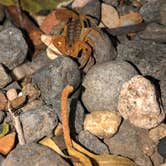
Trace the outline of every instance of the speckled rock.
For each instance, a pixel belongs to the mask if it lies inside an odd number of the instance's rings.
[[[83,103],[89,112],[96,111],[117,111],[117,107],[119,94],[122,86],[124,82],[128,81],[130,78],[137,74],[137,72],[134,68],[133,66],[126,62],[122,61],[112,61],[104,63],[97,65],[96,65],[90,69],[84,79],[83,84],[82,84],[85,89],[85,90],[82,95],[82,99]]]
[[[165,3],[161,5],[160,8],[160,15],[161,19],[160,23],[166,26],[166,3]]]
[[[153,144],[151,140],[149,140],[148,135],[148,131],[141,129],[135,127],[124,120],[119,129],[118,133],[116,134],[112,137],[108,139],[104,139],[104,141],[108,146],[110,149],[111,153],[124,156],[134,160],[138,165],[143,166],[152,166],[152,163],[150,159],[146,153],[145,155],[144,152],[148,152],[143,150],[145,146],[148,150],[149,155],[153,154]]]
[[[140,14],[142,15],[144,20],[148,22],[153,21],[158,21],[159,23],[160,19],[160,6],[162,6],[165,2],[165,0],[150,0],[150,1],[146,3],[142,6],[140,10]]]
[[[164,42],[162,43],[166,42],[166,27],[163,25],[161,25],[156,23],[152,23],[150,24],[146,27],[144,31],[139,33],[139,37],[145,40],[152,40],[158,42],[162,42],[160,43]]]
[[[20,115],[20,119],[22,123],[24,135],[26,142],[26,143],[30,143],[36,141],[37,141],[43,137],[47,135],[51,135],[53,130],[55,127],[58,121],[57,116],[53,110],[48,107],[44,105],[41,106],[35,109],[29,110],[25,112],[24,112]]]
[[[39,88],[41,93],[41,96],[44,101],[46,104],[56,106],[55,104],[55,100],[60,100],[61,93],[64,87],[68,84],[69,84],[75,87],[76,89],[80,83],[81,75],[80,77],[80,72],[77,65],[74,61],[69,58],[65,57],[60,57],[56,59],[55,59],[52,64],[43,68],[39,71],[33,75],[32,80]]]
[[[154,142],[158,142],[161,138],[166,137],[166,124],[163,123],[161,124],[155,128],[151,129],[149,132],[149,136]]]
[[[85,131],[81,131],[78,136],[78,140],[80,143],[82,145],[88,149],[89,150],[97,154],[109,153],[108,147],[95,136],[90,133],[91,132]]]
[[[153,128],[160,124],[164,119],[165,117],[165,112],[164,112],[159,99],[158,99],[156,95],[156,91],[154,85],[150,84],[152,83],[141,75],[136,75],[138,76],[135,76],[130,80],[123,84],[122,89],[120,93],[118,105],[118,110],[123,117],[123,118],[127,119],[133,124],[138,127],[144,128],[147,129]]]
[[[38,144],[33,143],[31,144],[24,145],[22,146],[18,145],[7,157],[4,161],[2,165],[3,166],[39,166],[47,166],[45,165],[52,166],[69,166],[69,164],[61,158],[58,154],[46,147]]]
[[[3,66],[4,65],[0,64],[0,88],[2,88],[6,86],[6,85],[12,81],[11,77],[7,72]]]
[[[84,122],[84,130],[87,130],[94,135],[99,137],[100,138],[109,138],[113,136],[117,131],[121,121],[121,118],[117,113],[109,111],[96,111],[87,115]]]
[[[27,44],[26,43],[20,30],[16,28],[12,27],[10,27],[0,32],[0,44],[1,42],[0,49],[0,63],[2,63],[7,67],[10,69],[12,69],[23,62],[25,60],[28,48]]]

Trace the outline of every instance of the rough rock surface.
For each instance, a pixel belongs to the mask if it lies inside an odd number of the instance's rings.
[[[0,123],[4,120],[5,114],[3,111],[0,111]]]
[[[0,156],[0,166],[2,166],[2,164],[5,158],[1,155]]]
[[[78,136],[78,140],[80,143],[82,145],[92,152],[96,153],[97,154],[109,153],[108,147],[98,139],[98,138],[87,131],[81,131]]]
[[[123,84],[122,89],[120,93],[118,105],[118,110],[122,116],[123,118],[127,119],[133,124],[138,127],[144,128],[147,129],[153,128],[160,124],[164,119],[165,117],[165,112],[164,112],[160,102],[159,103],[160,99],[158,99],[156,95],[156,91],[154,85],[150,84],[152,83],[141,75],[136,75],[138,76],[135,76],[130,80]]]
[[[12,69],[23,62],[25,60],[28,48],[28,47],[26,43],[20,30],[16,28],[12,27],[10,27],[0,32],[0,44],[1,42],[0,49],[0,63],[2,63],[7,67],[10,69]]]
[[[27,143],[28,143],[32,142],[37,141],[43,137],[47,135],[50,135],[57,124],[57,116],[54,111],[50,108],[44,105],[43,105],[39,107],[22,113],[20,116],[21,121],[22,123],[24,135],[26,142]]]
[[[124,120],[120,127],[120,128],[117,134],[116,134],[112,137],[108,139],[104,139],[104,142],[109,146],[111,153],[124,156],[133,159],[138,165],[143,166],[152,166],[152,164],[150,158],[147,156],[153,154],[153,144],[151,140],[149,140],[148,136],[148,132],[145,130],[137,128],[133,126],[126,121]]]
[[[33,75],[32,79],[34,83],[38,86],[41,92],[41,96],[45,103],[49,105],[52,105],[56,107],[55,102],[55,100],[60,100],[61,93],[64,87],[68,84],[72,85],[75,88],[77,88],[80,83],[80,73],[77,64],[73,62],[74,61],[69,58],[65,57],[60,57],[56,59],[55,59],[52,64],[43,68],[39,71]]]
[[[117,131],[121,121],[121,117],[114,112],[108,111],[95,111],[97,112],[93,112],[87,115],[84,121],[84,130],[87,130],[94,135],[101,138],[109,138],[113,136]]]
[[[84,79],[83,84],[82,84],[85,89],[85,90],[82,95],[82,99],[83,103],[89,112],[96,111],[117,111],[118,98],[120,93],[121,88],[124,82],[128,81],[130,78],[137,74],[137,72],[134,68],[133,66],[126,62],[122,61],[111,61],[109,62],[108,62],[93,66],[88,72]]]
[[[11,152],[10,153],[4,161],[2,165],[3,166],[47,166],[45,165],[52,166],[69,166],[69,164],[65,161],[57,154],[48,148],[44,146],[33,143],[31,144],[29,144],[21,146],[19,145]]]

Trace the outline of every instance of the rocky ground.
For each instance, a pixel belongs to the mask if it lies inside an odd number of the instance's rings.
[[[37,44],[31,45],[25,31],[13,22],[9,11],[4,7],[0,8],[0,100],[0,133],[2,132],[4,121],[10,125],[10,132],[18,132],[11,113],[7,103],[11,104],[14,117],[19,117],[22,127],[24,138],[24,142],[20,141],[20,137],[17,135],[13,149],[8,154],[0,153],[0,166],[45,166],[72,165],[70,160],[64,158],[43,145],[37,143],[45,136],[51,136],[62,150],[66,149],[63,139],[62,127],[56,135],[55,131],[61,123],[61,93],[65,86],[69,84],[74,87],[74,91],[70,97],[68,106],[69,112],[69,123],[72,137],[81,145],[93,153],[98,154],[109,153],[126,157],[130,159],[140,166],[164,166],[166,157],[166,122],[165,118],[166,104],[166,0],[141,0],[137,1],[133,0],[128,1],[108,0],[101,2],[97,0],[88,0],[88,4],[78,10],[81,13],[88,14],[96,18],[96,22],[100,22],[101,7],[103,3],[110,5],[115,8],[120,14],[130,10],[140,13],[143,19],[142,23],[146,25],[133,33],[132,28],[128,30],[115,30],[107,31],[106,26],[100,29],[101,37],[95,36],[91,33],[87,35],[94,41],[93,50],[93,57],[87,64],[84,69],[79,69],[80,56],[78,62],[69,57],[61,56],[53,60],[48,58],[48,53],[44,44],[42,45],[42,49],[35,51]],[[141,4],[138,8],[132,3]],[[73,7],[71,3],[68,7]],[[96,62],[94,65],[94,58]]]

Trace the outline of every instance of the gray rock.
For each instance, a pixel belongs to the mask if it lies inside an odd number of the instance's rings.
[[[7,67],[10,69],[12,69],[23,62],[26,57],[27,52],[28,48],[28,47],[26,43],[20,30],[16,28],[10,27],[0,32],[0,44],[1,42],[0,49],[0,63],[2,63]]]
[[[150,1],[146,3],[142,6],[140,10],[140,14],[142,15],[144,20],[148,22],[155,21],[160,22],[161,18],[160,20],[160,6],[164,5],[162,4],[165,3],[165,0],[150,0]]]
[[[8,89],[13,89],[13,88],[21,91],[21,86],[17,83],[19,82],[15,81],[11,83],[4,88],[2,88],[6,91],[10,90]]]
[[[5,117],[5,113],[2,111],[0,111],[0,123],[3,122],[3,121]]]
[[[166,53],[166,49],[165,44],[160,44],[153,41],[137,40],[132,40],[119,45],[118,46],[118,55],[117,59],[120,60],[126,60],[131,62],[134,63],[143,75],[147,75],[151,76],[149,78],[156,83],[157,86],[159,86],[158,81],[156,80],[160,80],[161,95],[163,102],[164,107],[166,108],[166,92],[165,94],[166,88],[166,76],[165,78],[166,72],[166,59],[165,57]]]
[[[161,18],[160,23],[166,26],[166,3],[165,3],[161,5],[160,8],[160,16]]]
[[[162,43],[166,42],[166,26],[161,25],[154,23],[152,23],[148,25],[144,31],[139,33],[139,37],[145,40],[152,40],[158,42],[164,42]]]
[[[0,88],[2,88],[6,86],[6,85],[12,81],[11,77],[6,71],[2,64],[0,64]]]
[[[78,136],[78,140],[80,143],[82,145],[89,150],[97,154],[109,153],[108,147],[95,136],[90,133],[87,131],[81,131]]]
[[[0,166],[2,166],[2,164],[5,158],[1,155],[0,156]]]
[[[20,115],[20,118],[22,123],[24,135],[26,142],[26,143],[30,143],[36,141],[37,141],[43,137],[47,135],[51,135],[53,130],[55,127],[58,121],[57,116],[54,111],[50,108],[44,105],[42,105],[35,109],[32,109],[28,111],[24,112]]]
[[[38,144],[32,143],[33,144],[29,144],[21,146],[19,145],[11,152],[10,153],[4,161],[2,165],[3,166],[47,166],[45,165],[52,166],[69,166],[69,164],[61,158],[58,154],[46,147]]]
[[[124,121],[121,125],[119,130],[117,134],[116,134],[112,137],[108,139],[104,139],[104,142],[109,146],[111,153],[118,155],[123,155],[121,156],[127,157],[134,160],[138,165],[143,166],[153,166],[149,157],[143,153],[143,147],[146,147],[152,151],[149,152],[150,156],[152,152],[153,153],[152,145],[150,144],[149,146],[149,139],[147,142],[145,137],[142,137],[147,135],[147,131],[146,131],[142,129],[136,128],[128,123],[127,121]],[[142,136],[141,138],[141,134],[144,133],[146,133]]]
[[[104,63],[95,66],[91,68],[85,77],[82,85],[85,89],[85,90],[82,95],[82,99],[83,103],[89,112],[96,111],[117,111],[118,98],[120,93],[121,88],[124,82],[128,81],[130,78],[137,74],[137,72],[134,68],[133,66],[126,62],[122,61],[112,61]]]
[[[32,80],[39,88],[41,92],[41,96],[45,103],[49,105],[52,105],[56,107],[55,101],[58,100],[60,100],[61,93],[64,87],[68,84],[72,85],[75,88],[77,88],[80,83],[80,78],[81,80],[80,73],[80,72],[76,63],[73,62],[70,58],[64,57],[60,57],[56,59],[55,59],[53,63],[39,71],[33,75]]]

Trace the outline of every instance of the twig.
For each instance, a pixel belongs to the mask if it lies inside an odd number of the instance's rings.
[[[10,102],[8,102],[8,110],[11,115],[13,119],[15,128],[18,135],[18,138],[20,145],[24,145],[26,143],[25,140],[22,127],[21,122],[19,116],[16,116],[12,111],[12,109],[10,105]]]

